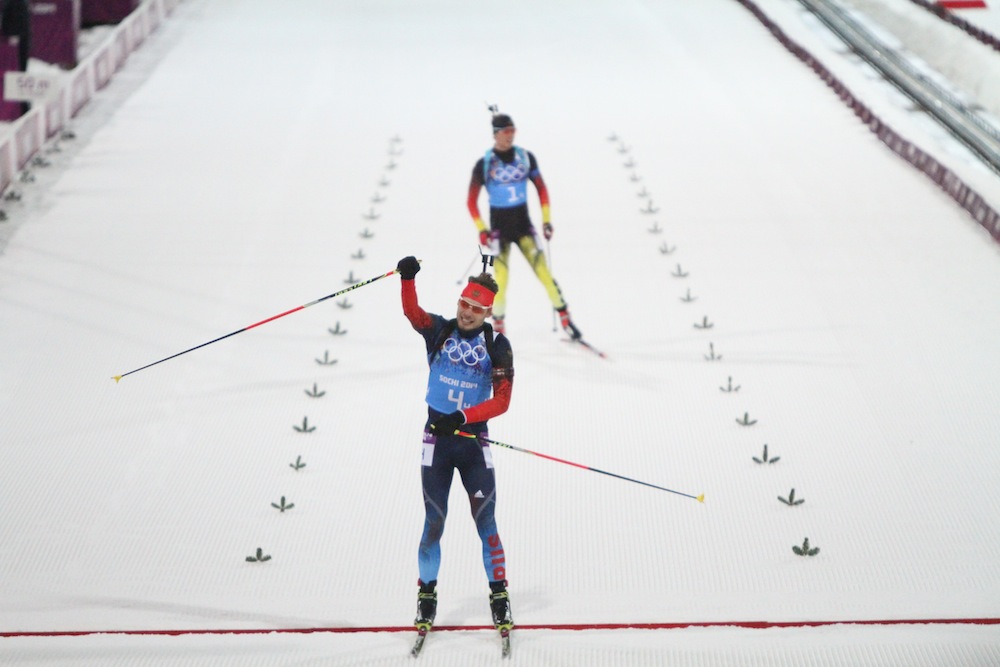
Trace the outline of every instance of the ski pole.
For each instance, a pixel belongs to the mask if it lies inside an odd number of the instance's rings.
[[[704,504],[704,493],[696,496],[627,477],[545,454],[484,437],[479,436],[462,431],[456,431],[456,435],[478,440],[524,453],[532,454],[542,458],[617,478],[626,481],[646,486],[697,500]]]
[[[386,273],[355,284],[349,287],[286,311],[204,343],[164,358],[123,374],[111,376],[117,383],[124,377],[169,360],[225,339],[309,307],[321,302],[341,295],[369,284],[399,272],[395,269]]]
[[[475,263],[479,258],[478,256],[474,257],[456,284],[461,285],[463,281],[468,275],[472,269]]]
[[[546,260],[548,263],[549,270],[551,275],[552,269],[552,259],[549,241],[546,237],[545,242],[546,251],[545,249],[546,256]],[[553,310],[552,315],[552,331],[555,332],[557,331],[555,310]]]

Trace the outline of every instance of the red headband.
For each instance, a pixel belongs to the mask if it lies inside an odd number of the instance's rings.
[[[485,307],[492,307],[494,300],[495,294],[487,288],[474,282],[469,282],[464,289],[461,296],[475,301]]]

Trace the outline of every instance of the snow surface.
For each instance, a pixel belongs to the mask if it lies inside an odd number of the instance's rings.
[[[505,3],[298,0],[295,7],[258,0],[186,0],[74,123],[76,133],[10,212],[0,269],[0,410],[5,464],[0,472],[0,633],[398,627],[412,620],[422,510],[418,471],[425,376],[421,340],[402,318],[395,275],[114,382],[124,373],[384,273],[409,253],[424,260],[417,287],[424,307],[448,315],[477,246],[464,198],[471,166],[490,142],[485,102],[498,102],[519,124],[518,142],[537,154],[553,201],[552,266],[579,326],[609,361],[561,341],[542,290],[519,258],[512,265],[508,317],[517,373],[511,410],[490,424],[496,440],[695,495],[705,503],[496,446],[499,510],[516,622],[515,643],[512,665],[1000,665],[1000,626],[938,623],[750,629],[725,624],[1000,618],[999,436],[1000,248],[965,212],[882,146],[829,91],[733,0]],[[407,632],[0,637],[0,663],[42,665],[409,665]],[[849,55],[791,0],[763,0],[758,4],[898,130],[955,167],[997,208],[1000,182]],[[488,623],[485,582],[473,525],[458,485],[443,546],[438,624],[476,628]],[[419,661],[435,666],[498,663],[496,633],[474,629],[433,635]],[[550,626],[688,623],[709,627],[568,631]],[[821,551],[812,558],[792,553],[806,539]],[[260,547],[272,560],[247,563]]]

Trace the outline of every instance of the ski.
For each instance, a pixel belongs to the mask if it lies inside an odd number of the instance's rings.
[[[414,642],[410,653],[412,657],[416,658],[420,655],[430,629],[431,628],[418,628],[418,635]],[[501,640],[501,658],[509,658],[511,653],[510,628],[499,628],[499,632]]]
[[[568,339],[564,339],[565,342],[578,344],[591,352],[601,358],[607,359],[607,355],[602,351],[596,348],[582,338],[570,338]]]
[[[418,634],[411,650],[411,656],[415,658],[420,655],[427,636],[431,630],[436,614],[437,603],[436,580],[426,583],[419,579],[418,602],[416,616],[413,622]]]
[[[411,649],[410,655],[415,658],[419,657],[430,629],[429,625],[426,627],[417,627],[418,635]]]

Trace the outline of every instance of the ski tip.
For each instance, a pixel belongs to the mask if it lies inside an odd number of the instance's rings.
[[[115,375],[117,376],[112,376],[112,379],[114,379],[116,383],[116,384],[121,380],[123,376],[121,375]]]
[[[418,633],[417,637],[411,649],[410,655],[415,658],[419,656],[423,648],[424,643],[432,625],[425,623],[418,623],[416,626]]]
[[[700,495],[695,498],[701,503],[704,503],[704,494],[700,494]]]

